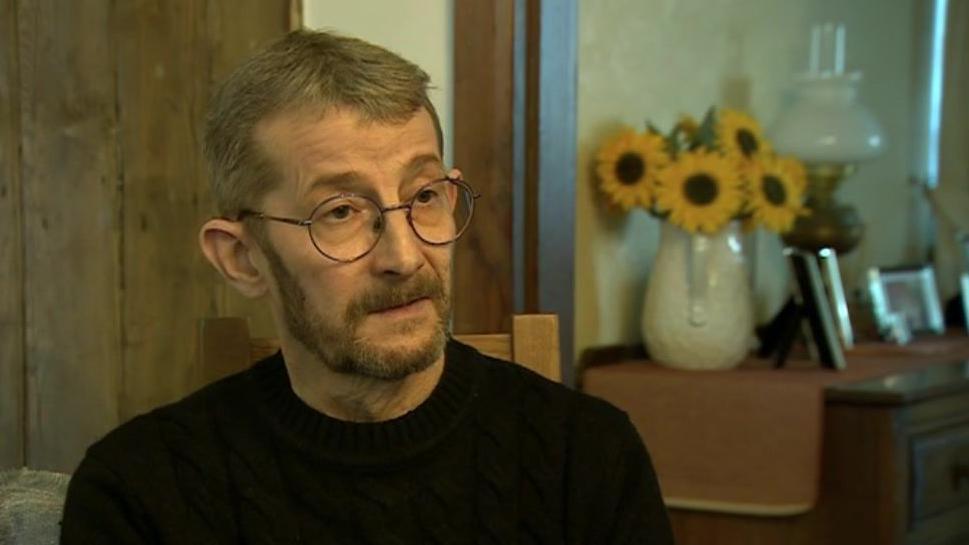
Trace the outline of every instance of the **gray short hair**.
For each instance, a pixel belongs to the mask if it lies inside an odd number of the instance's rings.
[[[274,114],[301,107],[318,108],[322,116],[330,107],[347,107],[358,113],[364,120],[388,123],[403,123],[424,107],[433,118],[440,151],[443,141],[439,118],[428,97],[429,76],[416,65],[383,48],[358,39],[327,32],[297,30],[265,48],[238,67],[218,88],[211,104],[205,127],[204,148],[209,167],[214,198],[220,214],[234,219],[242,209],[256,206],[260,200],[279,180],[279,170],[255,141],[254,132],[256,124]]]

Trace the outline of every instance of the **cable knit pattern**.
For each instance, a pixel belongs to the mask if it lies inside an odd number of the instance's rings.
[[[649,458],[628,418],[610,405],[550,382],[520,366],[485,357],[472,348],[450,340],[441,381],[423,404],[397,419],[378,423],[351,423],[330,418],[308,407],[293,392],[281,353],[262,361],[248,370],[211,385],[181,401],[132,420],[91,447],[70,483],[62,528],[62,543],[181,544],[487,544],[672,543],[671,533]]]

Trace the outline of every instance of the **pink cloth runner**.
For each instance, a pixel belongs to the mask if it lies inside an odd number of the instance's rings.
[[[608,400],[628,413],[647,445],[662,486],[664,497],[670,507],[777,516],[807,512],[816,502],[820,480],[823,427],[824,390],[827,385],[855,382],[969,357],[969,344],[965,336],[930,339],[905,347],[877,344],[863,345],[848,354],[848,369],[841,372],[826,371],[809,362],[797,361],[782,370],[772,370],[767,362],[753,360],[732,371],[678,371],[644,361],[629,361],[589,368],[583,375],[583,391]]]

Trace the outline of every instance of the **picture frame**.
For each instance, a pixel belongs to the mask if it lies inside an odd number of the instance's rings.
[[[913,267],[891,268],[871,268],[868,272],[868,286],[876,321],[880,330],[885,331],[891,328],[893,314],[904,315],[912,334],[928,333],[943,334],[945,330],[944,318],[936,285],[934,270],[930,264]]]
[[[962,234],[959,240],[961,249],[962,249],[964,260],[963,266],[965,272],[969,273],[969,233],[964,233],[966,234]]]
[[[829,297],[821,273],[818,256],[814,253],[792,248],[785,248],[784,253],[788,260],[794,278],[794,299],[799,308],[801,328],[808,341],[808,348],[812,358],[826,367],[837,370],[845,369],[846,365],[840,337],[837,332]]]
[[[850,349],[854,347],[854,334],[842,279],[836,250],[829,248],[824,248],[818,252],[818,258],[826,290],[833,313],[835,324],[844,349]]]
[[[969,334],[969,273],[964,273],[960,276],[961,298],[962,298],[963,314],[967,334]]]

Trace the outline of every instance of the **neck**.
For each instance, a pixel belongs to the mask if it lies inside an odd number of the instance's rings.
[[[440,380],[444,366],[444,354],[426,369],[396,381],[391,381],[356,375],[335,372],[297,343],[284,343],[282,348],[294,392],[308,406],[332,418],[354,422],[379,422],[397,418],[413,410],[426,400]]]

